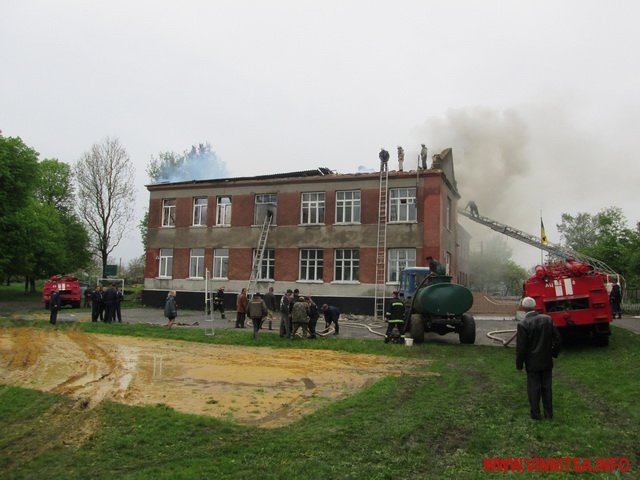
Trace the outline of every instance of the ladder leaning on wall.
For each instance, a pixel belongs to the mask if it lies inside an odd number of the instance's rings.
[[[257,285],[258,280],[260,277],[261,270],[270,227],[272,220],[272,214],[268,213],[265,217],[260,234],[257,247],[253,254],[253,260],[251,273],[247,288],[247,294],[249,299]]]
[[[379,198],[378,223],[377,232],[376,255],[376,265],[374,299],[374,321],[384,321],[384,316],[386,285],[386,254],[387,232],[387,216],[388,202],[387,198],[388,186],[388,169],[387,162],[381,162],[380,175]]]

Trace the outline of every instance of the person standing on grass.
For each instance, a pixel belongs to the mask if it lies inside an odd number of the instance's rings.
[[[292,332],[290,338],[293,339],[298,329],[298,328],[302,328],[302,334],[303,338],[307,338],[308,334],[309,316],[309,306],[304,297],[300,295],[297,300],[293,305],[292,312]]]
[[[319,309],[317,305],[311,298],[312,297],[307,296],[306,299],[309,306],[309,339],[316,339],[316,328],[317,324],[320,314]]]
[[[102,321],[104,321],[104,311],[102,299],[102,287],[98,284],[92,294],[91,300],[92,310],[92,322],[97,322],[98,318]]]
[[[544,418],[553,419],[552,394],[552,378],[553,358],[557,358],[559,352],[561,337],[550,316],[535,312],[536,302],[532,297],[525,297],[522,301],[522,307],[526,313],[524,319],[518,322],[517,329],[516,362],[516,368],[521,371],[525,365],[527,374],[527,388],[530,407],[530,414],[532,419],[541,420],[540,400],[542,400]]]
[[[257,339],[258,332],[260,328],[265,317],[267,316],[268,312],[267,306],[264,301],[261,297],[260,293],[256,292],[251,300],[248,305],[248,314],[252,321],[253,327],[253,336],[254,340]]]
[[[613,319],[617,318],[622,319],[621,313],[622,313],[621,307],[622,295],[620,285],[618,284],[618,280],[614,278],[612,281],[613,285],[611,291],[609,295],[610,301],[612,307]]]
[[[50,322],[54,327],[57,331],[57,316],[58,312],[61,308],[61,298],[60,293],[57,286],[53,286],[49,304],[50,308]]]
[[[175,322],[177,315],[176,290],[171,290],[168,294],[165,304],[164,314],[168,321],[168,328],[171,329]]]
[[[265,294],[263,299],[267,307],[268,311],[267,320],[268,318],[268,329],[272,331],[272,324],[275,312],[278,310],[278,305],[274,293],[274,288],[269,286],[268,293]]]
[[[405,307],[404,303],[400,300],[398,291],[394,291],[393,296],[385,312],[385,320],[388,324],[384,339],[384,343],[390,343],[392,333],[394,328],[396,328],[402,339],[404,336],[404,325]]]
[[[121,302],[122,304],[123,298],[124,300],[123,294],[120,288],[116,286],[115,289],[116,293],[115,314],[117,318],[118,323],[122,323]]]
[[[226,319],[224,307],[224,294],[225,286],[221,285],[215,295],[213,303],[214,303],[214,311],[219,311],[221,314],[221,319]]]
[[[279,334],[281,338],[289,338],[291,335],[291,310],[290,305],[293,293],[291,289],[287,289],[286,293],[281,297],[280,306],[281,321],[280,325]]]
[[[237,310],[235,328],[245,328],[245,324],[247,309],[249,301],[248,300],[246,288],[242,288],[242,289],[237,299],[236,312]]]

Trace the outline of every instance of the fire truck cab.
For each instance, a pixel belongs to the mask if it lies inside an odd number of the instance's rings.
[[[81,305],[81,289],[79,280],[73,275],[55,275],[45,282],[43,288],[43,296],[42,300],[44,304],[45,309],[49,309],[49,304],[53,287],[56,286],[60,292],[61,306],[70,305],[74,308],[79,308]]]

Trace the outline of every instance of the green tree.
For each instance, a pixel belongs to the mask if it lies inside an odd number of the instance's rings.
[[[45,204],[51,205],[59,212],[63,212],[67,213],[72,212],[75,201],[74,197],[73,176],[71,167],[67,163],[60,162],[56,159],[45,159],[38,164],[39,174],[39,180],[36,186],[35,193],[36,198]]]
[[[92,249],[101,260],[104,275],[109,255],[121,241],[133,216],[135,192],[134,187],[134,168],[127,152],[117,139],[106,138],[102,143],[95,143],[75,165],[74,170],[78,188],[78,206],[79,214],[89,231]]]
[[[578,252],[600,260],[625,277],[628,286],[636,287],[640,285],[640,233],[638,229],[630,229],[627,224],[627,220],[621,209],[616,207],[609,207],[595,214],[579,213],[577,215],[563,214],[561,224],[557,225],[562,237],[563,244],[572,248]]]
[[[29,202],[38,173],[38,154],[35,150],[28,146],[18,137],[4,137],[0,134],[0,230],[4,234],[0,236],[0,275],[8,281],[11,276],[19,273],[20,258],[18,254],[23,245],[15,243],[12,239],[22,231],[21,220],[21,212]]]

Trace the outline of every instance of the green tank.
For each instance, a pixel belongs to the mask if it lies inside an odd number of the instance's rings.
[[[449,333],[458,333],[460,342],[464,344],[471,344],[475,343],[476,330],[475,321],[471,315],[467,313],[473,305],[473,296],[470,290],[462,285],[451,283],[451,276],[432,274],[428,268],[418,267],[412,267],[402,271],[400,275],[400,294],[405,303],[407,314],[407,329],[415,343],[423,343],[425,332],[433,332],[443,335]]]

